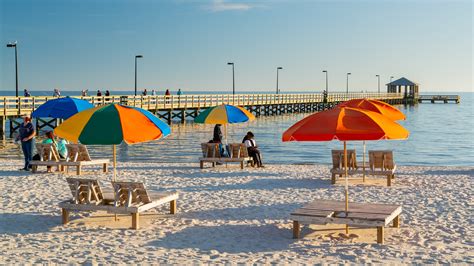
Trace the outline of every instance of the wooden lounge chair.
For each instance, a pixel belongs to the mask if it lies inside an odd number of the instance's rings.
[[[107,171],[107,165],[111,162],[107,159],[98,159],[92,160],[90,156],[86,146],[81,144],[65,144],[68,151],[68,157],[65,162],[60,163],[66,168],[66,172],[68,172],[68,166],[76,167],[76,171],[77,175],[81,175],[82,171],[82,166],[93,165],[102,165],[103,167],[102,169],[105,174]]]
[[[349,203],[349,207],[347,216],[345,212],[345,201],[321,200],[316,200],[294,211],[290,215],[290,219],[293,220],[293,238],[300,238],[300,226],[303,224],[318,224],[322,225],[329,224],[342,224],[351,226],[370,227],[377,227],[377,243],[384,244],[384,227],[393,222],[393,227],[400,227],[400,215],[402,211],[402,207],[398,205],[363,203]]]
[[[32,172],[36,174],[38,166],[42,166],[51,167],[55,166],[58,167],[58,170],[61,170],[61,165],[59,153],[56,148],[56,146],[51,143],[45,144],[41,143],[37,143],[36,146],[37,151],[40,157],[40,160],[34,160],[29,163],[32,167]]]
[[[162,192],[149,194],[142,182],[112,182],[114,192],[110,193],[104,193],[99,184],[98,180],[94,179],[66,178],[72,193],[72,199],[60,202],[59,206],[62,210],[62,223],[66,225],[69,221],[69,215],[70,211],[106,211],[110,213],[121,214],[132,214],[132,229],[139,229],[139,213],[140,213],[165,203],[170,203],[170,213],[175,215],[177,206],[176,202],[178,198],[178,193],[174,192],[170,193]]]
[[[387,186],[391,186],[392,181],[395,177],[396,166],[393,159],[393,152],[389,150],[374,150],[369,152],[369,169],[364,172],[368,175],[381,175],[387,177]]]
[[[200,168],[203,169],[204,167],[204,162],[211,162],[214,168],[216,163],[225,163],[236,162],[240,163],[242,170],[244,167],[245,162],[253,164],[253,159],[248,155],[248,151],[244,143],[235,143],[229,144],[229,152],[230,157],[222,157],[219,148],[219,143],[201,143],[203,157],[199,158],[200,164]]]
[[[330,170],[331,174],[331,184],[335,184],[336,182],[336,175],[339,175],[341,177],[345,174],[344,161],[344,151],[342,150],[333,150],[331,151],[332,155],[332,169]],[[357,173],[357,166],[356,155],[355,150],[351,149],[347,150],[347,154],[348,158],[347,162],[348,170],[348,175],[352,175]]]

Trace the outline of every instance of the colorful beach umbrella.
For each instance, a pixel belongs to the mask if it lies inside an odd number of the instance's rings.
[[[345,188],[346,212],[348,212],[348,187],[347,164],[347,152],[346,141],[351,141],[393,139],[407,139],[409,132],[405,128],[382,115],[377,113],[360,109],[347,107],[336,107],[336,108],[310,115],[299,121],[284,132],[282,138],[283,141],[327,141],[336,140],[343,141],[344,145]]]
[[[216,106],[207,109],[198,115],[193,121],[197,123],[217,124],[240,123],[250,121],[255,119],[255,116],[248,111],[242,107],[224,104]]]
[[[59,98],[47,101],[41,105],[32,113],[32,117],[45,117],[66,119],[77,113],[87,109],[95,107],[92,104],[85,100],[74,98],[69,97]]]
[[[254,120],[255,116],[251,113],[242,107],[225,104],[215,106],[207,109],[198,115],[194,120],[195,123],[216,124],[223,124],[225,129],[226,141],[227,139],[227,129],[226,124],[241,123]]]
[[[375,112],[383,115],[393,121],[401,120],[405,120],[406,116],[397,108],[389,104],[382,101],[371,99],[367,99],[361,98],[363,99],[354,99],[340,103],[337,107],[348,107],[357,108],[361,109]]]
[[[337,107],[348,107],[357,108],[361,109],[375,112],[380,114],[388,118],[393,121],[401,120],[405,120],[406,116],[397,108],[389,104],[382,101],[371,99],[367,99],[361,98],[363,99],[354,99],[340,103]],[[365,164],[366,144],[363,140],[363,162],[362,160],[363,168],[363,180],[365,183]]]
[[[116,145],[124,142],[128,144],[132,144],[156,140],[166,136],[170,134],[170,127],[159,119],[149,112],[140,108],[125,106],[118,104],[109,104],[86,110],[72,116],[54,130],[56,135],[76,143],[79,142],[83,144],[113,145],[114,169],[114,181],[116,174]]]

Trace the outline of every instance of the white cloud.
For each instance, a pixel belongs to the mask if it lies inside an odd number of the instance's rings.
[[[254,8],[252,5],[244,3],[235,3],[227,2],[223,0],[213,0],[213,2],[206,8],[209,10],[214,12],[229,11],[238,10],[243,11],[248,10]]]

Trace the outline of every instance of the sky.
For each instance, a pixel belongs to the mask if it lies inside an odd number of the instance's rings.
[[[182,88],[185,92],[200,91],[232,91],[232,67],[226,64],[234,61],[236,91],[275,91],[277,66],[283,68],[279,73],[279,86],[282,91],[322,91],[325,87],[325,75],[321,70],[328,70],[329,92],[346,91],[346,73],[350,72],[349,91],[377,91],[377,73],[381,78],[382,91],[392,75],[395,79],[405,77],[420,84],[420,91],[473,91],[473,0],[440,1],[436,0],[355,0],[351,1],[333,0],[294,1],[288,0],[249,1],[227,0],[161,0],[0,0],[0,91],[15,90],[14,49],[5,47],[8,42],[18,41],[19,89],[50,90],[57,88],[64,90],[99,89],[134,90],[134,55],[144,55],[138,62],[138,88],[173,89]]]

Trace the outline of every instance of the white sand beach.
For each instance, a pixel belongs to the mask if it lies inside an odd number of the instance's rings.
[[[56,206],[60,201],[70,198],[70,192],[63,174],[32,173],[17,171],[22,161],[1,159],[0,164],[0,189],[2,193],[0,221],[0,260],[1,264],[22,263],[175,263],[179,264],[202,263],[381,263],[474,263],[473,221],[474,205],[472,198],[474,167],[430,167],[400,166],[392,187],[386,187],[383,177],[362,186],[360,180],[351,181],[350,192],[351,201],[402,204],[401,228],[386,228],[384,245],[376,244],[376,229],[350,229],[351,236],[346,236],[341,226],[315,226],[303,228],[304,239],[292,240],[291,222],[288,217],[291,211],[314,199],[343,199],[343,183],[331,186],[328,165],[268,165],[263,169],[246,168],[241,171],[236,164],[225,167],[199,169],[198,164],[164,164],[149,162],[119,163],[119,180],[144,181],[149,190],[180,191],[177,215],[168,215],[168,205],[153,210],[142,216],[140,230],[130,230],[130,217],[120,216],[116,223],[112,215],[105,213],[73,213],[69,225],[61,226],[60,209]],[[100,174],[87,172],[84,177],[100,177],[104,186],[110,186],[111,174]]]

